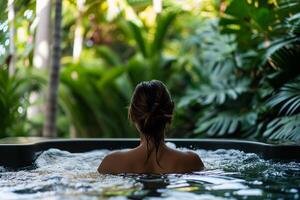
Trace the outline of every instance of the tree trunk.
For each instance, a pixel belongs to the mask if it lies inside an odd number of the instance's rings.
[[[34,54],[33,61],[34,67],[39,68],[49,68],[50,62],[50,47],[51,41],[50,43],[51,29],[51,0],[37,0],[36,3],[36,11],[37,25],[35,37],[35,41]]]
[[[78,14],[76,21],[76,26],[74,36],[73,56],[73,60],[76,61],[79,59],[82,50],[83,40],[83,31],[82,21],[84,9],[84,6],[85,0],[77,0],[77,4]]]
[[[83,47],[83,35],[84,31],[82,23],[83,17],[84,8],[85,0],[77,0],[77,5],[78,15],[76,21],[76,25],[74,34],[74,38],[73,55],[73,61],[75,61],[75,62],[79,60]],[[72,123],[69,128],[70,132],[70,136],[71,138],[75,138],[77,137],[77,133],[76,129]]]
[[[51,42],[51,0],[36,0],[36,20],[37,24],[35,36],[35,42],[33,59],[33,63],[34,67],[40,69],[44,70],[48,70],[50,66],[50,58],[51,50],[50,46]],[[28,106],[27,115],[28,119],[33,120],[38,117],[42,116],[45,110],[45,105],[38,103],[40,99],[45,99],[45,92],[41,91],[37,92],[32,92],[30,95],[29,100],[32,105]],[[42,130],[38,130],[32,135],[37,135],[42,136]]]
[[[9,54],[10,58],[9,63],[9,74],[12,75],[14,74],[15,68],[15,48],[14,39],[15,33],[14,20],[15,16],[14,5],[14,0],[8,0],[8,14],[9,32]]]
[[[57,97],[59,81],[60,60],[61,54],[60,42],[61,38],[61,31],[62,9],[62,0],[56,0],[55,3],[55,15],[53,40],[52,59],[52,64],[49,75],[49,86],[47,98],[45,118],[45,122],[44,126],[43,135],[46,137],[56,137],[56,119],[57,101]]]

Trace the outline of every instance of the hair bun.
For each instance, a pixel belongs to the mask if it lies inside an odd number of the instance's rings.
[[[159,103],[155,102],[152,107],[150,112],[152,113],[156,112],[158,107],[159,107]]]
[[[164,84],[161,81],[154,80],[147,82],[143,82],[137,85],[133,94],[130,105],[128,113],[129,119],[137,125],[139,130],[144,134],[149,135],[158,134],[162,135],[165,131],[167,124],[171,123],[172,119],[172,115],[174,107],[174,104],[172,100],[169,92]]]

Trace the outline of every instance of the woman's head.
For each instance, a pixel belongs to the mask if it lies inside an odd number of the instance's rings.
[[[128,112],[129,119],[136,125],[141,134],[143,134],[147,140],[147,143],[150,139],[153,142],[157,150],[161,141],[164,137],[164,135],[167,125],[171,123],[174,105],[169,92],[165,85],[161,81],[155,80],[148,81],[142,82],[137,85],[133,94]]]

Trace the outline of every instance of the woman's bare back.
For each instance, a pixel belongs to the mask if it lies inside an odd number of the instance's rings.
[[[173,112],[175,105],[167,88],[160,80],[152,80],[139,83],[134,90],[128,111],[129,120],[135,125],[140,135],[140,145],[136,148],[130,150],[114,152],[104,158],[98,169],[99,173],[157,173],[185,173],[202,170],[204,167],[201,160],[197,154],[190,152],[183,152],[167,147],[164,142],[165,134],[166,130],[171,124],[173,116]]]
[[[157,155],[157,162],[156,159],[156,155],[155,151],[151,151],[148,161],[147,158],[147,153],[145,149],[141,146],[134,149],[123,151],[117,151],[110,154],[105,157],[97,170],[101,173],[109,173],[113,174],[124,173],[154,173],[158,174],[171,173],[187,173],[195,171],[199,171],[203,169],[204,165],[198,155],[192,152],[183,152],[170,148],[165,145],[162,145]]]

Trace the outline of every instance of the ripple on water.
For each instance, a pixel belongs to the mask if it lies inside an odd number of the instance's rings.
[[[102,198],[123,199],[126,197],[136,199],[141,199],[145,197],[171,199],[186,199],[190,200],[197,199],[238,199],[242,197],[269,198],[296,198],[300,189],[300,164],[295,162],[285,163],[281,163],[263,160],[255,154],[251,153],[246,153],[236,150],[228,150],[220,149],[215,151],[199,150],[195,151],[202,159],[206,167],[205,171],[197,172],[190,174],[146,175],[136,175],[132,174],[122,175],[101,175],[96,172],[97,167],[101,161],[110,151],[106,150],[100,150],[83,153],[72,153],[56,149],[49,149],[49,150],[39,153],[35,162],[35,168],[13,172],[0,167],[0,199],[96,199]],[[174,144],[169,143],[168,146],[176,148]],[[186,151],[189,149],[182,149],[181,150]]]

